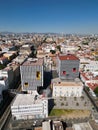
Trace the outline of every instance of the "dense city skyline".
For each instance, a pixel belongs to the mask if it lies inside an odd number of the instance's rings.
[[[0,32],[3,31],[22,32],[47,32],[66,33],[76,33],[95,34],[97,33],[98,35],[98,16],[97,18],[98,13],[98,9],[97,4],[98,6],[98,1],[96,0],[27,0],[1,0],[0,3]]]

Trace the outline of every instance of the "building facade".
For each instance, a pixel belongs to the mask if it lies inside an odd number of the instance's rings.
[[[11,104],[11,108],[12,118],[17,120],[22,119],[27,119],[44,118],[48,117],[48,101],[47,99],[43,99],[41,96],[35,95],[36,96],[29,94],[18,94],[15,99],[12,105]]]
[[[80,70],[88,71],[93,72],[98,72],[98,61],[90,60],[83,58],[85,59],[80,59]]]
[[[57,62],[57,70],[59,77],[52,80],[52,84],[53,94],[52,92],[53,97],[81,97],[82,95],[83,89],[83,85],[81,81],[79,79],[79,65],[80,61],[79,60],[76,56],[69,54],[65,55],[58,55]]]
[[[11,86],[14,81],[14,77],[13,68],[9,66],[8,66],[2,70],[0,70],[0,76],[6,78],[4,77],[8,78],[8,82],[9,88]]]
[[[54,82],[53,85],[53,97],[81,97],[82,95],[83,88],[83,84],[79,81],[73,81],[75,82],[70,81],[72,82],[59,81],[59,79],[57,80],[60,82]]]
[[[22,90],[25,91],[31,90],[32,91],[37,90],[37,87],[43,87],[43,75],[44,69],[43,71],[44,62],[43,58],[37,59],[33,59],[29,58],[28,60],[23,63],[20,67],[21,79],[22,86]]]
[[[3,94],[1,93],[5,90],[7,90],[9,86],[8,82],[8,78],[0,76],[0,103],[3,99]]]
[[[57,68],[58,74],[60,79],[65,80],[73,80],[78,77],[79,77],[79,62],[80,62],[78,58],[76,56],[69,54],[65,55],[59,55],[57,58]]]

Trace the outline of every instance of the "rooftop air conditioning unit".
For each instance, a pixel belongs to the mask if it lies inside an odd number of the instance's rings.
[[[33,62],[35,62],[39,60],[36,58],[29,58],[28,61]]]

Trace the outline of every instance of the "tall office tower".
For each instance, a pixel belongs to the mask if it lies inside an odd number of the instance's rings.
[[[44,72],[43,68],[44,62],[43,58],[38,58],[40,59],[34,58],[35,59],[29,58],[28,57],[27,61],[24,62],[20,67],[21,79],[22,87],[22,91],[32,91],[37,90],[37,87],[43,87],[43,70]]]
[[[58,69],[57,69],[59,76],[60,79],[63,80],[74,80],[74,79],[79,77],[79,65],[80,61],[76,56],[69,54],[66,55],[62,54],[64,55],[60,54],[58,57],[57,65]]]

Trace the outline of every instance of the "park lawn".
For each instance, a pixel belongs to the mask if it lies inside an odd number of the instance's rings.
[[[49,115],[50,116],[63,116],[67,114],[65,113],[71,113],[73,110],[60,109],[52,109]]]
[[[64,109],[52,109],[49,115],[50,116],[60,116],[73,117],[80,117],[84,116],[82,117],[89,116],[90,115],[90,111],[86,110],[74,110],[68,109],[70,110],[66,109],[68,110]]]

